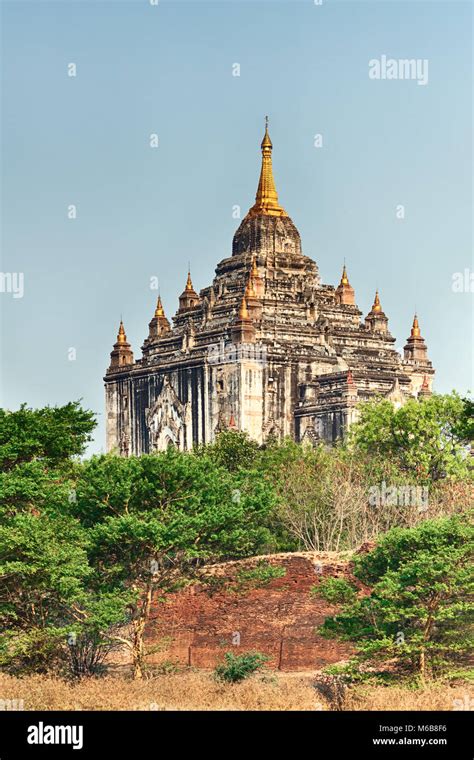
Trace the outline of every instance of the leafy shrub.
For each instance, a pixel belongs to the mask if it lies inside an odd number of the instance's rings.
[[[315,586],[311,589],[311,593],[315,595],[321,596],[327,601],[332,604],[348,603],[354,599],[355,593],[355,588],[344,579],[334,578],[327,578],[322,580],[319,584]]]
[[[230,683],[234,683],[242,681],[263,667],[268,660],[267,656],[257,652],[250,652],[240,655],[236,655],[231,652],[225,652],[225,662],[216,667],[214,672],[217,679]]]
[[[27,630],[8,631],[2,632],[0,639],[0,669],[8,673],[16,675],[29,675],[33,673],[49,674],[55,672],[63,673],[67,672],[67,653],[63,644],[67,635],[65,629],[51,626],[47,628],[32,627]]]

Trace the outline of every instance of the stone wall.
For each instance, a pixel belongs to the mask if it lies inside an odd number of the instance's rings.
[[[242,581],[242,572],[255,567],[258,558],[216,566],[210,571],[204,582],[192,585],[168,597],[166,601],[155,601],[146,635],[147,650],[156,649],[146,661],[153,665],[169,661],[201,668],[212,668],[222,660],[225,652],[232,651],[238,654],[248,651],[258,651],[269,655],[269,666],[288,671],[318,669],[349,657],[351,650],[349,645],[317,636],[316,628],[337,609],[311,593],[311,588],[327,577],[350,577],[350,563],[339,560],[336,554],[319,554],[300,553],[273,555],[265,558],[264,562],[286,569],[283,577],[273,578],[266,584],[255,588],[256,581]]]

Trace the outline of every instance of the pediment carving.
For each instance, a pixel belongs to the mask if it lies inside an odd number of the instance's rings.
[[[170,382],[169,377],[165,375],[162,388],[153,406],[147,411],[146,422],[149,434],[150,450],[162,450],[172,445],[183,449],[185,429],[190,405],[180,400]]]

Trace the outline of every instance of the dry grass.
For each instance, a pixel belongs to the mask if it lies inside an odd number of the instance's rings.
[[[138,682],[127,678],[110,676],[98,679],[89,679],[73,685],[58,679],[35,676],[18,679],[0,674],[0,699],[24,699],[24,710],[228,710],[316,710],[317,697],[307,678],[255,676],[239,684],[230,685],[217,683],[211,673],[202,671],[188,671],[182,673],[158,676]]]
[[[330,708],[312,688],[312,674],[283,673],[254,676],[243,683],[230,685],[217,683],[210,672],[187,670],[180,673],[156,676],[136,683],[124,676],[109,676],[98,679],[88,679],[74,685],[58,679],[41,676],[31,676],[19,679],[0,673],[0,700],[23,700],[25,710],[238,710],[248,711],[269,710],[283,711],[300,710],[326,710]],[[454,699],[465,700],[471,696],[468,687],[438,686],[415,692],[398,687],[359,688],[350,690],[345,710],[453,710]]]
[[[386,710],[401,711],[451,711],[455,709],[460,709],[455,700],[459,700],[464,704],[469,703],[469,699],[474,697],[472,686],[466,684],[454,687],[447,685],[428,686],[424,689],[414,690],[395,686],[385,687],[364,687],[360,686],[349,691],[345,710],[353,710],[382,711]]]

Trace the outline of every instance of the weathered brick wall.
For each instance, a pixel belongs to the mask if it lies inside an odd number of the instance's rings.
[[[210,668],[223,659],[224,652],[258,651],[269,655],[269,665],[284,670],[314,670],[347,658],[351,651],[348,645],[318,636],[316,630],[327,616],[334,613],[337,609],[311,593],[311,588],[326,577],[350,577],[350,565],[329,554],[302,554],[273,555],[265,559],[272,564],[285,568],[285,575],[257,588],[233,590],[239,570],[253,568],[258,559],[229,563],[211,569],[213,583],[194,584],[170,596],[163,602],[154,602],[146,636],[147,650],[159,648],[146,659],[151,665],[169,661],[205,668]],[[240,644],[234,644],[239,634]]]

